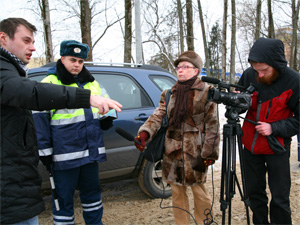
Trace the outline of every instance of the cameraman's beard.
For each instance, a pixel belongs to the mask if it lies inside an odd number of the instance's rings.
[[[257,82],[263,84],[271,85],[279,76],[279,75],[278,71],[274,70],[273,74],[270,76],[259,77],[258,73],[256,74],[257,76]]]

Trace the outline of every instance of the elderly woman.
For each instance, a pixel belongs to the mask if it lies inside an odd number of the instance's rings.
[[[174,217],[176,224],[189,224],[190,216],[186,211],[189,211],[189,202],[186,190],[189,185],[192,190],[194,198],[194,216],[198,224],[202,224],[206,218],[205,211],[207,209],[211,210],[212,203],[204,184],[206,181],[208,166],[218,159],[219,151],[219,125],[217,115],[217,104],[207,101],[207,95],[210,87],[198,77],[203,65],[201,57],[196,53],[192,51],[186,51],[179,56],[174,62],[176,68],[178,80],[171,90],[171,95],[167,110],[169,121],[169,125],[166,133],[165,144],[165,150],[162,165],[163,179],[172,187],[172,200]],[[136,145],[139,150],[143,151],[147,142],[151,141],[161,126],[161,122],[166,112],[165,98],[167,90],[162,92],[159,106],[143,125],[139,129],[136,139],[142,145]]]

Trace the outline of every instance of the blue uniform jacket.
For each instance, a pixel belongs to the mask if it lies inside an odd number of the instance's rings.
[[[34,111],[33,114],[34,121],[37,132],[39,155],[42,156],[52,155],[54,170],[64,170],[78,167],[88,163],[107,161],[103,139],[103,132],[100,127],[100,123],[98,111],[97,109],[90,108],[86,109],[80,108],[82,109],[67,109],[44,111]],[[94,80],[93,76],[83,66],[83,69],[76,79],[75,77],[66,70],[59,59],[56,66],[49,69],[47,77],[41,82],[48,82],[62,85],[79,87],[91,90],[91,94],[103,95],[99,86],[98,82]]]

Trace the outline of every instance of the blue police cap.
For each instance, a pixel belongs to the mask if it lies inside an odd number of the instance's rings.
[[[60,47],[60,55],[63,56],[74,56],[80,58],[86,59],[88,55],[89,50],[89,46],[86,44],[81,43],[74,40],[64,40],[66,41],[62,41]]]

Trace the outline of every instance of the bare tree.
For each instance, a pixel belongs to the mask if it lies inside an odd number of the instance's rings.
[[[93,50],[100,40],[101,40],[108,30],[110,28],[114,25],[125,18],[123,17],[115,19],[111,19],[112,15],[113,14],[109,14],[110,18],[108,19],[107,13],[110,8],[112,8],[115,3],[114,1],[105,1],[104,5],[102,1],[96,0],[93,1],[89,0],[59,0],[59,10],[64,16],[60,19],[67,23],[68,20],[76,18],[79,19],[79,23],[80,25],[82,42],[88,44],[90,48],[89,55],[87,60],[92,60]],[[92,38],[91,32],[93,31],[92,27],[94,27],[97,26],[97,31]],[[101,19],[98,18],[101,14]],[[109,3],[112,5],[108,6],[108,4]]]
[[[39,7],[40,9],[43,22],[44,33],[45,47],[46,63],[52,62],[54,61],[53,50],[52,37],[51,28],[50,17],[49,4],[48,0],[38,0]]]
[[[235,55],[236,37],[236,13],[235,0],[231,0],[232,10],[232,24],[231,41],[231,48],[230,71],[230,83],[234,83],[235,81]]]
[[[180,49],[180,53],[184,52],[184,42],[183,25],[183,18],[182,9],[181,0],[177,0],[177,9],[179,25],[179,37]]]
[[[88,56],[86,60],[89,61],[93,61],[92,50],[92,46],[91,27],[91,23],[92,19],[91,14],[91,8],[89,4],[89,0],[80,0],[80,18],[81,32],[82,42],[88,45],[90,49]]]
[[[262,2],[261,0],[257,0],[256,16],[256,21],[255,36],[255,40],[256,40],[260,37],[261,27],[261,12]]]
[[[132,47],[132,5],[131,0],[125,0],[125,25],[124,48],[124,63],[130,63],[131,61],[132,53],[131,55]]]
[[[297,60],[297,53],[298,39],[297,35],[298,25],[299,16],[300,6],[300,0],[297,1],[297,6],[295,0],[292,0],[292,29],[293,27],[292,36],[291,52],[290,59],[290,67],[296,70],[298,69],[298,66],[300,66],[299,61],[299,59]],[[298,62],[299,65],[297,65],[297,61]]]
[[[204,23],[203,14],[200,0],[197,0],[198,4],[198,8],[200,21],[202,31],[203,41],[205,56],[205,61],[206,75],[209,76],[210,76],[210,58],[208,48],[208,44],[207,44],[205,28]]]
[[[186,6],[187,24],[187,44],[188,50],[194,51],[194,40],[193,23],[193,15],[192,0],[186,0]]]
[[[227,53],[226,46],[226,42],[227,28],[227,24],[228,6],[228,0],[224,0],[224,9],[223,20],[222,37],[222,72],[221,76],[223,80],[226,80],[226,51]]]
[[[272,5],[271,0],[269,0],[267,1],[268,5],[268,16],[269,20],[268,33],[268,37],[271,38],[275,38],[275,35],[274,24],[272,10]]]
[[[143,38],[143,47],[146,43],[150,43],[156,47],[157,47],[159,52],[157,54],[153,54],[153,56],[150,62],[160,66],[175,73],[175,69],[173,63],[174,59],[178,53],[173,53],[174,49],[174,45],[178,44],[178,32],[176,28],[178,27],[177,22],[178,24],[177,8],[175,7],[167,9],[159,7],[158,0],[149,0],[143,2],[144,9],[143,13],[145,23],[143,27],[149,29],[145,33],[144,37],[148,34],[148,38]]]

